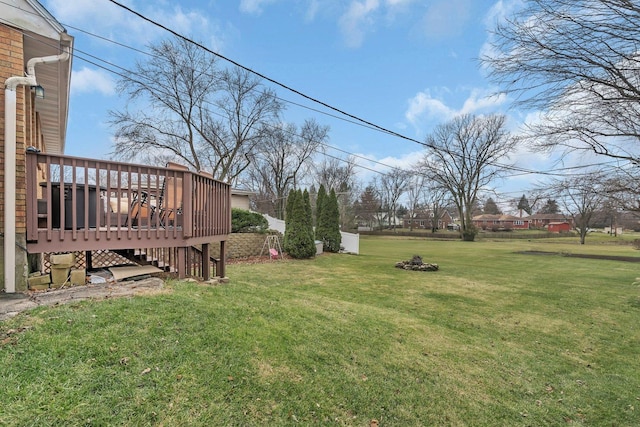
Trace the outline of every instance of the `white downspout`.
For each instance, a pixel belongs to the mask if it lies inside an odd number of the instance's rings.
[[[4,274],[4,285],[6,293],[15,293],[16,235],[15,231],[16,227],[16,133],[17,106],[16,89],[19,85],[27,86],[38,86],[35,74],[35,66],[39,64],[46,64],[65,61],[69,58],[69,47],[65,47],[62,54],[30,59],[27,64],[27,76],[10,76],[5,82],[5,125],[4,140],[5,144],[4,173]]]

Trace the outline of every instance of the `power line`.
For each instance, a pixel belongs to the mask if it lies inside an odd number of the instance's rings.
[[[194,45],[213,55],[278,86],[295,94],[329,109],[359,122],[363,123],[384,133],[428,147],[435,150],[442,150],[442,147],[438,147],[401,134],[356,116],[301,92],[289,86],[241,64],[236,61],[216,52],[201,44],[136,11],[129,7],[122,4],[115,0],[108,0],[112,3],[120,7],[137,16],[141,19],[170,33],[186,42]],[[534,174],[545,174],[542,172],[532,171],[509,165],[501,164],[497,162],[491,162],[492,165],[506,169],[521,172],[526,172]],[[459,154],[450,152],[445,149],[448,154],[460,156]]]
[[[369,126],[363,123],[333,114],[287,99],[275,95],[275,98],[285,103],[293,105],[323,115],[352,124],[377,131],[376,127]],[[154,54],[114,40],[74,26],[69,24],[63,23],[64,26],[85,34],[130,50],[149,56],[157,58],[159,57]]]
[[[252,69],[241,64],[223,55],[218,53],[195,41],[136,11],[131,8],[120,3],[114,0],[108,0],[112,3],[126,10],[144,20],[170,33],[179,38],[204,50],[209,53],[259,77],[295,94],[331,110],[386,133],[404,139],[423,145],[424,143],[390,130],[344,111],[303,93],[289,86]]]
[[[113,0],[109,0],[114,4],[123,8],[144,20],[165,30],[187,42],[192,44],[236,66],[305,98],[346,116],[353,118],[356,122],[296,103],[284,100],[293,104],[322,114],[326,114],[337,119],[345,120],[350,123],[357,124],[408,140],[433,149],[438,148],[431,145],[400,134],[350,114],[298,91],[215,52],[196,42],[183,36],[172,30]],[[553,176],[566,176],[566,174],[554,173],[587,167],[591,165],[554,169],[543,171],[538,171],[497,163],[490,164],[518,172],[513,174],[501,176],[505,178],[533,174]],[[77,55],[75,57],[124,78],[132,80],[131,71],[90,54],[76,49],[83,54],[128,73],[126,75],[105,67],[97,63]],[[75,27],[68,26],[86,34],[146,55],[158,57],[150,53]],[[328,147],[355,157],[393,169],[400,169],[395,167],[325,144]],[[378,173],[382,172],[356,164],[358,167]],[[459,154],[444,150],[449,154],[459,156]],[[206,110],[212,114],[221,114]]]

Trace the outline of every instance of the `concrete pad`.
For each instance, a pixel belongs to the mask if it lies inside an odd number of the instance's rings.
[[[0,321],[8,319],[15,316],[24,310],[28,310],[39,306],[36,302],[30,300],[28,295],[20,293],[13,294],[0,294]]]
[[[160,273],[164,271],[152,265],[146,265],[142,266],[130,266],[112,267],[108,269],[112,274],[115,281],[121,280],[125,278],[130,278],[138,276],[142,276],[150,274]]]
[[[0,322],[15,316],[21,312],[35,308],[42,305],[49,306],[79,301],[89,299],[106,299],[116,297],[129,297],[139,295],[151,295],[164,291],[164,280],[153,277],[145,280],[114,283],[108,283],[67,288],[29,293],[0,294]]]

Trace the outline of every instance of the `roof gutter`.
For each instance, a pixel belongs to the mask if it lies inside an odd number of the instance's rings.
[[[28,61],[26,76],[11,76],[5,82],[5,125],[4,140],[5,144],[4,173],[5,180],[4,185],[4,283],[5,293],[15,293],[16,265],[16,181],[16,151],[17,147],[16,138],[17,103],[16,90],[18,86],[37,86],[35,71],[35,65],[55,63],[69,60],[70,54],[70,46],[64,46],[62,54],[43,57],[32,58]]]

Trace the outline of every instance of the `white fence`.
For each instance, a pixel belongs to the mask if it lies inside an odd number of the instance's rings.
[[[350,253],[359,254],[359,234],[349,233],[341,231],[341,246],[344,247],[344,251]]]
[[[359,254],[359,234],[349,233],[341,231],[341,245],[344,249],[344,252],[355,254]],[[281,232],[283,235],[285,231],[285,221],[263,214],[263,215],[267,220],[269,224],[269,228]]]

